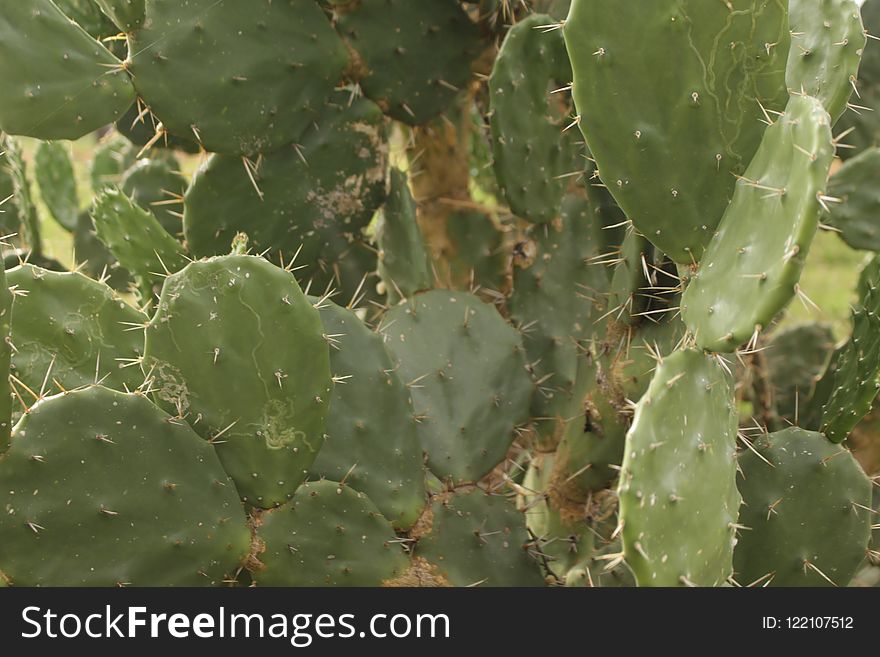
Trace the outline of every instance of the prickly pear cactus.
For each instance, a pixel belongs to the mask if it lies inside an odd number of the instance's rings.
[[[420,433],[430,469],[439,477],[459,482],[474,482],[489,473],[505,456],[513,441],[515,428],[526,421],[533,385],[529,376],[521,337],[493,308],[472,295],[438,290],[421,294],[386,314],[384,333],[387,345],[399,363],[398,371],[412,392]]]
[[[123,391],[136,390],[144,383],[144,376],[139,366],[144,347],[143,330],[148,317],[129,305],[105,284],[93,280],[82,274],[53,272],[27,264],[7,271],[6,281],[13,291],[11,332],[13,385],[19,399],[26,408],[47,394],[75,389],[84,385],[100,383],[110,388]]]
[[[871,483],[851,454],[844,449],[828,442],[822,434],[791,428],[758,439],[739,459],[741,473],[739,484],[744,503],[740,521],[747,529],[740,533],[734,555],[737,580],[743,585],[755,583],[777,586],[838,586],[847,584],[865,557],[871,531]]]
[[[35,157],[36,163],[36,175],[41,197],[49,209],[52,216],[62,227],[69,231],[75,230],[79,212],[79,204],[74,171],[67,148],[61,142],[42,142],[38,148]]]
[[[211,448],[184,423],[174,422],[143,395],[125,394],[95,386],[43,400],[28,411],[15,428],[10,448],[0,456],[3,513],[0,517],[0,556],[8,580],[18,586],[209,586],[233,579],[248,557],[250,537],[235,489]]]
[[[327,439],[311,469],[316,476],[335,481],[343,481],[350,487],[367,495],[397,528],[407,528],[416,522],[426,503],[422,446],[419,438],[418,419],[412,405],[410,394],[379,334],[372,331],[352,312],[325,300],[318,305],[325,333],[331,345],[330,354],[331,369],[336,381],[331,398],[327,426]]]
[[[620,516],[625,557],[641,586],[718,586],[732,574],[732,557],[737,518],[741,499],[735,484],[736,467],[735,452],[736,420],[731,381],[719,357],[708,356],[695,350],[682,350],[664,359],[658,366],[650,386],[637,407],[633,424],[628,434],[619,490],[621,507]]]
[[[873,251],[880,251],[880,223],[877,218],[880,210],[880,192],[874,184],[880,171],[880,148],[869,148],[853,158],[847,160],[831,178],[828,184],[828,194],[836,201],[829,204],[821,219],[837,230],[842,240],[852,248]]]
[[[880,0],[420,0],[0,0],[0,221],[4,264],[0,293],[0,585],[427,586],[600,586],[866,585],[880,581],[869,479],[880,471],[879,181],[880,48],[869,37],[880,30]],[[818,316],[807,292],[833,286],[834,304]],[[852,293],[838,275],[849,264],[858,283]],[[822,228],[843,238],[814,238]]]
[[[785,110],[767,130],[760,148],[743,176],[739,178],[733,198],[705,255],[682,298],[682,316],[701,347],[717,351],[729,351],[746,342],[770,322],[794,297],[807,254],[818,227],[819,213],[834,152],[829,116],[819,101],[808,96],[793,96]]]
[[[733,194],[736,175],[742,175],[758,148],[763,132],[762,111],[783,111],[788,97],[784,80],[790,40],[786,3],[769,0],[734,0],[726,2],[663,0],[645,5],[574,0],[563,30],[573,70],[573,95],[581,127],[605,184],[638,229],[672,259],[685,265],[701,258]],[[645,61],[674,61],[676,66],[646,67]]]
[[[155,314],[147,326],[143,366],[158,401],[212,443],[243,499],[254,507],[269,508],[288,500],[304,480],[323,443],[331,391],[329,346],[317,311],[304,296],[292,274],[252,255],[230,255],[193,263],[166,279]],[[236,385],[218,385],[222,380]]]
[[[284,2],[259,1],[246,6],[213,0],[147,0],[148,20],[129,34],[130,57],[127,66],[136,90],[169,133],[193,138],[209,151],[242,155],[256,155],[296,142],[317,115],[339,81],[348,62],[345,48],[315,0],[288,0]]]
[[[454,494],[444,493],[437,495],[423,517],[411,533],[417,540],[414,552],[414,559],[409,578],[423,578],[440,586],[473,586],[478,585],[539,586],[543,584],[537,561],[529,554],[530,540],[522,515],[516,512],[514,504],[504,496],[488,494],[478,488],[457,490]]]
[[[408,567],[408,561],[393,528],[367,496],[344,485],[328,481],[321,481],[302,485],[288,504],[259,514],[253,521],[255,534],[254,581],[262,586],[380,586],[402,575]]]
[[[125,112],[135,99],[134,89],[121,61],[68,17],[50,0],[3,1],[0,22],[0,77],[4,82],[4,92],[0,101],[0,127],[9,134],[29,136],[47,140],[58,139],[77,139],[114,121]]]

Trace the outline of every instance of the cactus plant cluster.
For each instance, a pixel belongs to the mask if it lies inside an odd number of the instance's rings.
[[[880,433],[873,428],[880,373],[880,254],[880,161],[870,109],[880,110],[880,49],[867,38],[880,28],[880,0],[767,0],[612,2],[596,0],[253,0],[0,0],[0,223],[6,236],[0,298],[0,477],[0,584],[14,586],[647,586],[848,585],[880,582],[876,539]],[[839,345],[824,324],[782,325],[819,228],[836,231],[851,248],[868,252],[853,308],[851,335]],[[65,140],[98,139],[83,186]],[[74,266],[50,258],[47,232],[63,233],[74,246]]]

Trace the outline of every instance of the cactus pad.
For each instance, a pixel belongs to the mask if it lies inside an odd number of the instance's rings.
[[[305,477],[323,442],[330,389],[329,349],[317,311],[303,295],[292,274],[254,256],[230,255],[192,263],[166,279],[156,313],[147,327],[143,368],[153,379],[157,398],[180,416],[186,418],[200,435],[214,443],[221,460],[246,502],[265,509],[287,501]]]
[[[735,442],[737,421],[732,382],[717,359],[695,350],[681,350],[667,357],[658,366],[648,390],[638,404],[633,424],[628,433],[619,489],[622,532],[625,557],[640,586],[719,586],[731,575],[735,525],[741,500],[736,488]]]
[[[79,212],[79,203],[74,172],[67,147],[60,142],[43,142],[38,146],[35,156],[35,171],[40,194],[52,217],[67,231],[75,230]]]
[[[830,115],[832,123],[836,123],[845,110],[854,89],[862,54],[867,42],[867,38],[860,12],[859,3],[854,0],[789,0],[789,11],[791,42],[786,78],[786,84],[791,92],[808,94],[821,101]]]
[[[328,481],[305,484],[299,488],[289,503],[277,509],[261,513],[255,520],[257,544],[259,553],[255,555],[261,565],[252,575],[257,586],[379,586],[401,575],[407,569],[408,561],[390,523],[364,494],[346,486]]]
[[[95,0],[100,8],[114,23],[119,28],[125,32],[130,32],[141,26],[145,19],[145,0]]]
[[[250,537],[241,505],[214,452],[186,424],[173,421],[141,395],[123,394],[97,386],[43,400],[31,409],[15,427],[11,448],[0,458],[0,507],[0,565],[13,584],[21,586],[116,586],[219,585],[236,574],[248,554]]]
[[[439,477],[467,482],[479,480],[503,460],[513,440],[515,427],[526,420],[533,385],[528,374],[520,335],[504,321],[495,309],[469,294],[440,290],[422,294],[388,312],[385,319],[386,343],[399,362],[399,373],[405,383],[411,388],[415,410],[420,419],[419,430],[423,446],[427,452],[429,468]]]
[[[313,120],[340,79],[348,61],[346,50],[315,0],[253,1],[244,5],[226,0],[147,0],[147,22],[129,35],[131,73],[138,92],[170,133],[195,137],[209,152],[254,155],[295,143]]]
[[[353,6],[340,8],[336,27],[356,52],[355,68],[365,95],[380,105],[385,113],[400,121],[412,125],[423,124],[446,109],[470,80],[470,64],[479,54],[482,46],[477,28],[456,0],[435,0],[415,3],[410,0],[363,0]]]
[[[538,225],[529,229],[523,248],[528,256],[517,262],[513,277],[513,290],[508,301],[511,318],[521,329],[528,360],[537,380],[541,382],[532,400],[531,414],[541,435],[549,437],[558,433],[559,423],[580,414],[584,394],[595,377],[581,343],[591,338],[595,329],[594,323],[602,306],[601,293],[609,285],[606,267],[590,262],[599,254],[601,225],[589,205],[583,198],[571,195],[564,199],[561,217],[548,225]]]
[[[16,291],[13,306],[12,341],[15,346],[12,362],[14,375],[34,393],[63,391],[98,382],[117,390],[134,390],[143,383],[144,377],[136,362],[143,353],[143,327],[148,319],[144,314],[128,305],[108,287],[81,274],[52,272],[30,265],[23,265],[7,272],[7,283]],[[23,387],[19,393],[28,404],[36,400]]]
[[[417,221],[417,209],[407,183],[407,174],[393,167],[391,171],[389,197],[379,215],[376,227],[376,240],[380,251],[378,273],[386,288],[386,292],[392,302],[399,301],[401,297],[408,298],[417,292],[432,288],[433,278],[430,259],[424,239]]]
[[[846,439],[855,426],[869,413],[880,388],[880,288],[880,280],[874,279],[865,295],[853,312],[853,331],[850,341],[842,347],[837,359],[830,396],[823,408],[821,430],[832,442],[839,443]]]
[[[709,3],[702,0],[660,0],[645,4],[574,0],[563,30],[574,72],[573,94],[582,128],[603,180],[637,229],[674,260],[685,265],[700,259],[734,192],[734,174],[742,174],[757,150],[764,130],[761,106],[771,111],[783,109],[787,100],[784,79],[790,40],[786,4],[777,0],[733,0]],[[644,66],[647,61],[675,62],[674,66]]]
[[[345,254],[337,243],[341,233],[354,234],[369,223],[385,196],[386,148],[383,137],[382,114],[374,103],[360,98],[349,106],[347,94],[333,96],[336,102],[326,106],[317,127],[310,130],[296,147],[291,146],[263,157],[249,174],[240,157],[214,155],[199,172],[186,196],[184,223],[187,242],[196,256],[208,256],[226,252],[236,232],[246,233],[256,251],[270,249],[274,259],[279,254],[288,259],[298,252],[297,265],[308,265],[297,273],[302,280],[321,277],[323,263],[329,270]]]
[[[126,170],[120,182],[121,190],[143,209],[154,215],[164,229],[172,236],[181,235],[183,231],[182,220],[183,198],[188,186],[187,181],[177,169],[178,165],[175,159],[145,159],[137,162]]]
[[[495,172],[511,211],[520,218],[539,223],[548,223],[558,216],[565,188],[572,173],[585,168],[584,147],[576,145],[576,131],[562,132],[572,119],[564,93],[550,94],[547,86],[559,89],[571,82],[571,70],[561,31],[545,29],[555,21],[547,15],[530,15],[510,29],[499,52],[490,80],[491,108],[490,120],[492,129]]]
[[[525,526],[523,517],[508,498],[498,495],[490,495],[478,488],[460,490],[453,494],[438,495],[413,533],[419,539],[415,549],[414,571],[425,571],[435,582],[450,586],[468,586],[483,585],[491,587],[543,586],[543,582],[537,562],[528,551],[530,538]]]
[[[744,503],[739,522],[746,527],[739,536],[735,552],[736,579],[743,585],[755,582],[775,586],[845,586],[864,559],[870,537],[872,484],[848,451],[827,441],[823,435],[793,427],[754,440],[754,451],[744,451],[738,460],[742,474],[739,481]]]
[[[822,220],[836,229],[844,242],[853,248],[874,251],[880,250],[880,194],[876,182],[880,176],[880,149],[872,147],[845,162],[830,179],[828,186],[828,195],[840,201],[828,205],[828,211],[823,214]]]
[[[77,139],[114,121],[125,112],[134,101],[134,91],[130,80],[119,60],[78,25],[71,21],[51,0],[4,0],[0,14],[0,77],[3,81],[4,90],[0,99],[0,127],[9,134],[30,136],[45,140],[64,139]]]
[[[330,356],[331,370],[336,378],[327,421],[327,440],[310,470],[314,476],[334,481],[345,481],[348,486],[367,495],[397,528],[408,528],[419,518],[426,501],[422,447],[418,438],[417,423],[409,395],[380,336],[368,329],[354,313],[326,301],[319,308],[325,334],[332,337]]]
[[[143,301],[152,299],[154,288],[161,288],[166,276],[183,268],[187,262],[182,245],[167,233],[155,217],[135,204],[119,190],[113,189],[101,193],[96,200],[91,215],[98,238],[106,245],[121,265],[138,278],[144,291]]]
[[[808,251],[817,230],[819,209],[834,151],[828,114],[817,100],[807,96],[793,96],[785,111],[767,131],[760,148],[745,174],[738,182],[736,191],[716,234],[682,298],[682,317],[701,348],[722,352],[730,351],[748,340],[771,321],[794,297]]]

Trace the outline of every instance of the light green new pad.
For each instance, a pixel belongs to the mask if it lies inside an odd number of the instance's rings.
[[[737,186],[733,199],[682,299],[682,317],[701,348],[727,353],[750,339],[755,332],[766,326],[794,297],[807,254],[818,227],[821,194],[825,192],[828,174],[834,154],[829,116],[819,101],[808,96],[793,96],[785,111],[767,131],[757,154]]]
[[[640,586],[719,586],[731,575],[735,528],[741,499],[736,487],[735,443],[737,428],[737,417],[732,382],[716,358],[688,348],[669,355],[658,366],[648,390],[639,402],[627,438],[619,488],[621,525],[625,557]]]

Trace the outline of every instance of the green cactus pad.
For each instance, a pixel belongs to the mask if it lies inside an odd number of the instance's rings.
[[[788,422],[798,426],[798,420],[803,417],[809,400],[813,393],[817,382],[825,370],[835,346],[832,328],[828,324],[811,323],[791,326],[774,333],[765,350],[767,375],[773,392],[773,402],[778,421]]]
[[[181,235],[183,231],[182,216],[184,206],[183,198],[188,186],[186,178],[177,170],[179,166],[175,159],[143,159],[131,166],[124,174],[120,182],[121,190],[143,209],[153,214],[164,229],[172,236]]]
[[[261,565],[252,573],[257,586],[374,586],[387,584],[403,574],[409,563],[391,525],[365,494],[343,485],[326,480],[302,485],[288,504],[277,509],[261,513],[255,521],[258,552],[255,556]]]
[[[130,32],[142,25],[145,19],[145,0],[94,0],[100,8],[114,23],[119,28],[125,32]]]
[[[251,538],[234,488],[212,450],[184,423],[173,421],[141,395],[124,394],[96,386],[46,399],[31,409],[16,426],[9,450],[0,459],[0,506],[0,565],[15,586],[196,586],[219,585],[234,576],[248,555]]]
[[[737,419],[732,383],[717,358],[689,349],[675,352],[659,364],[648,390],[637,406],[632,427],[628,433],[619,489],[623,544],[626,561],[632,569],[640,586],[719,586],[731,575],[735,525],[741,500],[736,488],[735,444]]]
[[[862,54],[867,42],[867,38],[861,17],[859,3],[854,0],[789,0],[789,17],[791,32],[791,43],[787,68],[786,83],[791,92],[808,94],[821,101],[830,115],[832,124],[836,123],[847,107],[857,77]]]
[[[9,228],[14,232],[20,233],[17,242],[26,246],[30,253],[38,257],[42,255],[42,244],[39,220],[37,209],[32,196],[27,171],[27,166],[21,146],[18,140],[8,136],[0,134],[0,163],[11,184],[12,194],[10,209],[16,210],[16,217],[9,220]]]
[[[227,0],[147,0],[147,22],[128,36],[131,53],[129,66],[137,91],[171,134],[192,135],[210,152],[250,155],[268,152],[296,142],[317,114],[341,78],[348,61],[346,50],[318,4],[312,0],[256,1],[245,5]]]
[[[435,584],[460,587],[481,585],[491,587],[536,587],[544,584],[537,562],[529,552],[530,537],[526,529],[523,515],[517,512],[515,505],[505,496],[487,494],[478,488],[460,490],[453,494],[442,494],[437,496],[414,532],[418,539],[415,549],[413,572],[425,575]]]
[[[30,265],[23,265],[7,272],[7,283],[17,292],[13,304],[12,341],[15,347],[12,362],[14,375],[38,396],[41,390],[49,394],[99,382],[116,390],[134,390],[143,383],[144,377],[136,362],[143,353],[143,327],[147,320],[145,315],[127,304],[108,287],[81,274],[52,272]],[[19,394],[28,405],[35,401],[30,392],[20,387]]]
[[[45,140],[77,139],[114,121],[125,112],[134,101],[134,91],[129,78],[118,59],[68,17],[51,0],[4,0],[0,14],[0,75],[5,89],[0,97],[0,127],[9,134],[30,136]]]
[[[853,329],[850,341],[841,349],[836,364],[830,396],[823,407],[821,430],[832,442],[839,443],[846,439],[855,426],[869,413],[880,388],[880,288],[880,280],[874,279],[865,295],[853,311]]]
[[[410,298],[414,293],[432,288],[433,280],[430,257],[417,220],[417,207],[408,186],[406,173],[392,167],[390,178],[390,190],[388,198],[378,217],[375,234],[380,253],[378,272],[390,301],[394,304],[402,298]]]
[[[511,319],[522,331],[527,357],[536,379],[541,382],[532,400],[531,412],[539,435],[549,438],[559,433],[559,423],[581,414],[584,393],[595,378],[580,343],[592,337],[603,300],[601,296],[608,284],[608,272],[604,266],[591,262],[600,252],[601,227],[595,214],[584,198],[571,195],[563,199],[561,218],[548,225],[533,226],[529,231],[523,248],[527,256],[516,261],[513,277],[513,290],[508,300]]]
[[[166,279],[156,313],[146,330],[144,369],[154,379],[152,387],[161,402],[188,420],[201,436],[215,443],[218,455],[246,502],[264,509],[287,501],[305,477],[323,442],[327,410],[331,392],[329,350],[318,313],[301,292],[293,275],[256,256],[230,255],[192,263]]]
[[[79,214],[76,230],[73,235],[74,241],[74,258],[81,272],[96,280],[102,280],[115,290],[129,293],[134,285],[133,276],[119,264],[115,257],[101,240],[97,237],[91,216],[87,210]]]
[[[75,176],[68,149],[64,144],[57,142],[41,142],[37,149],[35,156],[35,173],[41,196],[52,217],[67,231],[75,230],[79,212],[79,204]]]
[[[659,0],[649,4],[596,2],[592,0],[575,0],[563,29],[574,72],[573,94],[583,131],[602,178],[635,226],[674,261],[687,265],[701,257],[733,194],[735,180],[731,174],[742,174],[758,148],[764,128],[761,106],[771,111],[783,109],[788,98],[783,81],[790,40],[786,4],[777,0],[731,0],[723,3],[700,0]],[[652,61],[675,62],[675,66],[645,66]]]
[[[871,533],[871,482],[848,451],[827,441],[823,435],[793,427],[760,438],[753,443],[754,451],[743,451],[739,460],[740,472],[739,485],[744,501],[739,522],[746,527],[739,535],[734,557],[737,582],[743,585],[754,583],[776,586],[845,586],[864,559]]]
[[[240,157],[214,155],[198,173],[186,197],[184,216],[185,235],[191,250],[199,257],[225,253],[237,232],[247,233],[254,251],[261,252],[269,248],[274,260],[280,255],[287,261],[299,251],[296,265],[307,265],[296,273],[301,280],[320,279],[325,267],[330,270],[344,253],[338,244],[340,233],[355,234],[369,223],[385,196],[386,151],[380,110],[374,103],[361,99],[349,105],[347,94],[334,96],[335,104],[327,105],[317,127],[309,131],[296,147],[289,147],[265,156],[249,175]]]
[[[584,147],[576,145],[576,131],[562,132],[571,121],[565,94],[548,94],[548,84],[560,89],[571,81],[572,73],[561,31],[544,28],[556,22],[548,15],[536,14],[527,17],[509,30],[496,60],[490,80],[491,109],[490,120],[492,131],[495,172],[511,211],[516,215],[531,222],[548,223],[559,215],[561,202],[571,174],[585,168]]]
[[[852,108],[843,114],[835,129],[840,133],[848,133],[842,141],[843,145],[839,150],[839,157],[846,159],[857,155],[864,149],[880,145],[880,117],[877,112],[871,110],[880,107],[880,46],[875,39],[869,38],[863,52],[858,78],[855,82],[857,94],[851,100]],[[861,18],[867,34],[874,35],[880,33],[880,4],[875,0],[866,0],[861,7]]]
[[[116,188],[101,193],[95,201],[91,215],[98,238],[105,244],[121,265],[140,280],[144,302],[152,298],[154,289],[160,289],[167,275],[178,271],[187,265],[187,260],[183,246],[167,233],[155,217],[139,207],[127,196]]]
[[[823,214],[822,220],[835,228],[842,239],[852,248],[873,251],[880,251],[880,190],[876,183],[880,176],[880,148],[872,147],[845,162],[843,166],[831,177],[828,187],[828,195],[840,201],[828,204],[828,212]]]
[[[100,142],[94,152],[90,164],[89,175],[92,188],[96,194],[108,188],[118,186],[121,182],[122,176],[136,161],[136,150],[130,142],[116,132],[112,132]]]
[[[380,105],[386,114],[409,125],[421,125],[445,110],[471,79],[470,64],[479,54],[483,46],[477,28],[456,0],[433,0],[429,3],[406,0],[362,0],[357,4],[339,9],[337,28],[356,53],[355,70],[365,95]]]
[[[793,96],[786,110],[767,131],[758,153],[741,179],[717,233],[682,298],[682,317],[701,348],[725,353],[746,342],[794,298],[808,251],[817,230],[821,196],[825,191],[828,173],[834,154],[829,117],[819,101],[807,96]]]
[[[350,487],[367,495],[396,528],[408,528],[417,520],[426,503],[423,456],[409,392],[404,385],[380,336],[368,329],[354,313],[326,301],[319,308],[325,334],[332,337],[330,356],[331,370],[337,380],[331,399],[331,411],[327,420],[327,439],[310,471],[313,476],[335,481],[345,481]]]
[[[422,444],[427,452],[429,468],[439,477],[467,482],[479,480],[503,460],[514,438],[514,428],[527,419],[533,384],[527,371],[521,336],[507,324],[495,308],[466,293],[438,290],[422,294],[388,312],[384,320],[386,344],[399,362],[399,375],[411,389],[415,411],[420,418],[419,431]]]

